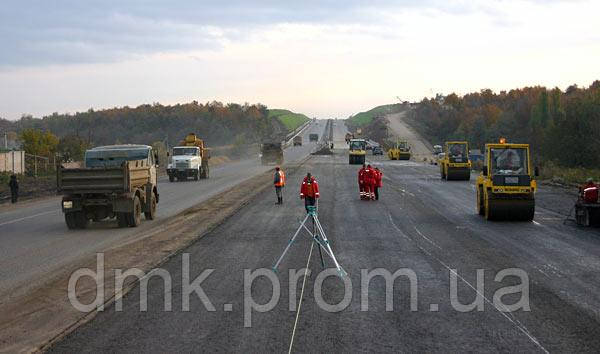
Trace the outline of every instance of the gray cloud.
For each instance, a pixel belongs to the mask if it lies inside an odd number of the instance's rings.
[[[4,1],[0,13],[0,66],[27,66],[51,64],[110,62],[151,53],[196,49],[217,49],[224,39],[239,40],[252,29],[279,23],[350,23],[375,24],[382,20],[375,14],[388,11],[401,11],[408,8],[436,8],[441,11],[452,14],[481,10],[467,2],[454,4],[445,1],[428,0],[424,1],[412,0],[397,1],[387,0],[360,1],[356,0],[334,1],[309,0],[296,2],[273,0],[251,2],[242,0],[217,1],[213,0],[203,1],[186,0],[178,1],[140,0],[94,0],[90,1],[70,0],[49,1],[41,0]]]

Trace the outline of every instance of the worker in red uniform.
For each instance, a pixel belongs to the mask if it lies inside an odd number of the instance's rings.
[[[381,170],[378,169],[380,168],[375,167],[374,169],[376,176],[374,191],[375,196],[375,200],[379,200],[379,188],[383,187],[382,186],[382,182],[383,174]]]
[[[316,204],[316,200],[320,197],[318,184],[315,178],[310,174],[312,173],[307,173],[306,177],[303,180],[301,187],[300,194],[300,198],[305,200],[305,208],[308,214],[308,206],[313,206]]]
[[[374,169],[372,168],[370,164],[367,166],[364,171],[364,181],[366,200],[374,200],[375,198],[374,192],[375,180],[376,180],[375,173]]]
[[[364,163],[360,170],[359,168],[358,175],[358,179],[360,198],[361,200],[366,198],[364,180],[364,174],[366,167],[366,166]]]

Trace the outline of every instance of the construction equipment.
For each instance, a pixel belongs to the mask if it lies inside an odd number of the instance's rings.
[[[366,139],[351,139],[349,143],[349,164],[364,164],[366,156]]]
[[[575,222],[581,226],[600,226],[600,204],[598,199],[599,193],[599,189],[597,185],[592,182],[580,187],[580,188],[577,200],[574,207],[575,211]]]
[[[449,141],[444,144],[444,157],[438,161],[440,169],[441,178],[447,180],[470,180],[471,162],[468,155],[469,149],[468,142],[464,141]]]
[[[393,147],[388,150],[388,156],[390,160],[409,160],[411,156],[411,151],[410,153],[411,148],[407,141],[403,140],[400,140],[396,142],[396,143]]]
[[[169,177],[169,181],[172,182],[177,178],[177,180],[187,180],[188,177],[192,177],[196,180],[209,178],[209,165],[208,161],[210,157],[210,150],[205,147],[203,140],[198,138],[194,133],[190,133],[177,146],[173,147],[171,160],[167,167],[167,173]]]
[[[535,178],[538,174],[537,168],[533,172],[530,163],[530,152],[528,144],[520,144],[506,143],[505,139],[501,139],[499,144],[486,144],[485,164],[476,182],[477,196],[477,212],[488,220],[516,220],[529,221],[533,220],[535,208],[535,193],[537,186]]]
[[[354,139],[354,135],[350,133],[346,133],[345,136],[345,140],[347,144],[349,144],[351,139]]]
[[[158,165],[158,158],[151,147],[146,145],[114,145],[94,148],[85,152],[85,168],[65,168],[58,165],[57,172],[57,192],[63,195],[61,206],[68,229],[79,229],[86,228],[90,220],[98,221],[108,218],[117,218],[119,227],[134,227],[140,224],[142,211],[148,221],[155,218],[157,204],[159,200],[156,169]]]
[[[283,164],[283,160],[284,156],[282,144],[281,142],[263,142],[261,145],[261,161],[262,165],[276,164],[279,165]]]
[[[298,135],[293,138],[293,146],[302,146],[302,136]]]

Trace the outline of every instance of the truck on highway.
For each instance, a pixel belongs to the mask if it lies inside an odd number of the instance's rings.
[[[366,156],[366,140],[362,139],[351,139],[349,143],[349,164],[364,164]]]
[[[98,221],[109,218],[116,218],[120,227],[137,227],[141,222],[142,211],[147,220],[154,220],[156,213],[156,209],[159,199],[157,180],[158,157],[151,147],[146,145],[113,145],[93,148],[85,152],[84,167],[80,168],[64,168],[58,165],[57,172],[57,191],[63,195],[61,204],[66,224],[69,229],[81,229],[86,227],[91,220]]]
[[[531,165],[529,145],[525,144],[506,143],[505,139],[501,139],[499,144],[485,144],[485,160],[483,169],[476,182],[477,200],[477,212],[488,220],[515,220],[530,221],[534,219],[535,205],[535,193],[537,189],[537,184],[535,178],[538,174],[537,168],[532,171]]]
[[[310,133],[312,134],[309,134],[309,141],[312,142],[318,142],[319,137],[318,134],[314,133]]]
[[[293,138],[293,146],[302,146],[302,140],[303,140],[302,136],[298,135]]]
[[[283,151],[283,147],[281,142],[266,141],[261,144],[261,164],[264,165],[275,164],[279,165],[283,164],[283,160],[284,156]]]
[[[209,178],[209,166],[210,150],[206,148],[203,140],[197,137],[194,133],[190,133],[176,146],[172,148],[171,156],[171,160],[167,167],[167,172],[170,182],[176,180],[187,180],[188,177],[192,177],[196,180]]]
[[[472,165],[469,156],[469,146],[467,141],[449,141],[444,143],[444,157],[438,161],[440,171],[441,179],[450,180],[470,180],[470,174]]]

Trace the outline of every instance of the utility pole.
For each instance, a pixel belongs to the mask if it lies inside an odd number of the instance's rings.
[[[7,132],[4,132],[4,142],[5,142],[4,146],[6,150],[8,149],[7,138]]]

